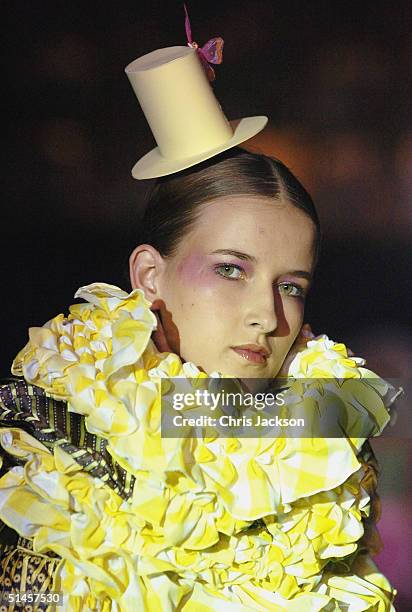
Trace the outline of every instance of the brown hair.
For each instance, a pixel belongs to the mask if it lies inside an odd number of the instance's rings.
[[[263,196],[276,200],[285,199],[305,212],[313,221],[316,229],[315,265],[319,256],[321,237],[320,225],[317,213],[311,197],[291,171],[279,160],[260,154],[249,153],[239,148],[233,148],[227,152],[181,172],[158,179],[153,187],[139,228],[137,244],[150,244],[159,251],[162,256],[166,257],[174,254],[180,242],[193,226],[201,212],[199,205],[220,197],[238,195]]]

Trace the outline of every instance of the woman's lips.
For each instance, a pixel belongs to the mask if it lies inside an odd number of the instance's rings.
[[[250,362],[259,364],[266,363],[267,359],[267,355],[264,354],[260,351],[256,351],[249,349],[238,347],[232,347],[233,350],[243,358]]]

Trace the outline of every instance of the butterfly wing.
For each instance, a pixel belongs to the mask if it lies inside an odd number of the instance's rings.
[[[198,56],[207,75],[209,81],[214,81],[215,77],[215,73],[214,70],[210,64],[220,64],[223,60],[223,46],[224,42],[221,37],[216,37],[211,39],[200,49],[197,44],[193,42],[190,21],[186,4],[184,4],[185,18],[185,28],[188,45],[194,48],[196,48]]]
[[[184,4],[185,18],[185,29],[186,33],[187,41],[190,45],[193,42],[192,39],[191,27],[188,13],[187,9],[186,4]]]
[[[215,80],[215,72],[211,65],[208,62],[201,49],[197,49],[198,56],[202,63],[203,69],[205,70],[208,80],[211,82]]]
[[[224,42],[221,37],[215,37],[206,42],[204,46],[201,48],[202,54],[209,63],[218,64],[222,63],[223,59],[223,48]]]

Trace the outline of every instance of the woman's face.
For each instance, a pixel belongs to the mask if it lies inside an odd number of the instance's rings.
[[[164,303],[162,321],[171,349],[187,361],[191,361],[208,373],[215,371],[241,378],[260,378],[273,377],[278,373],[287,354],[299,332],[303,321],[305,298],[309,288],[313,270],[315,226],[307,215],[288,202],[270,200],[264,197],[232,196],[214,200],[202,206],[200,216],[193,228],[180,243],[176,254],[162,260],[162,266],[156,279],[157,298]]]

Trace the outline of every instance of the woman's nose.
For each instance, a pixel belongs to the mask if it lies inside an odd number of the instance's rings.
[[[276,329],[278,323],[276,311],[276,306],[274,292],[271,284],[270,289],[262,289],[252,292],[248,300],[249,305],[247,306],[245,318],[245,323],[248,327],[251,326],[258,328],[265,333],[269,333],[275,329]]]

